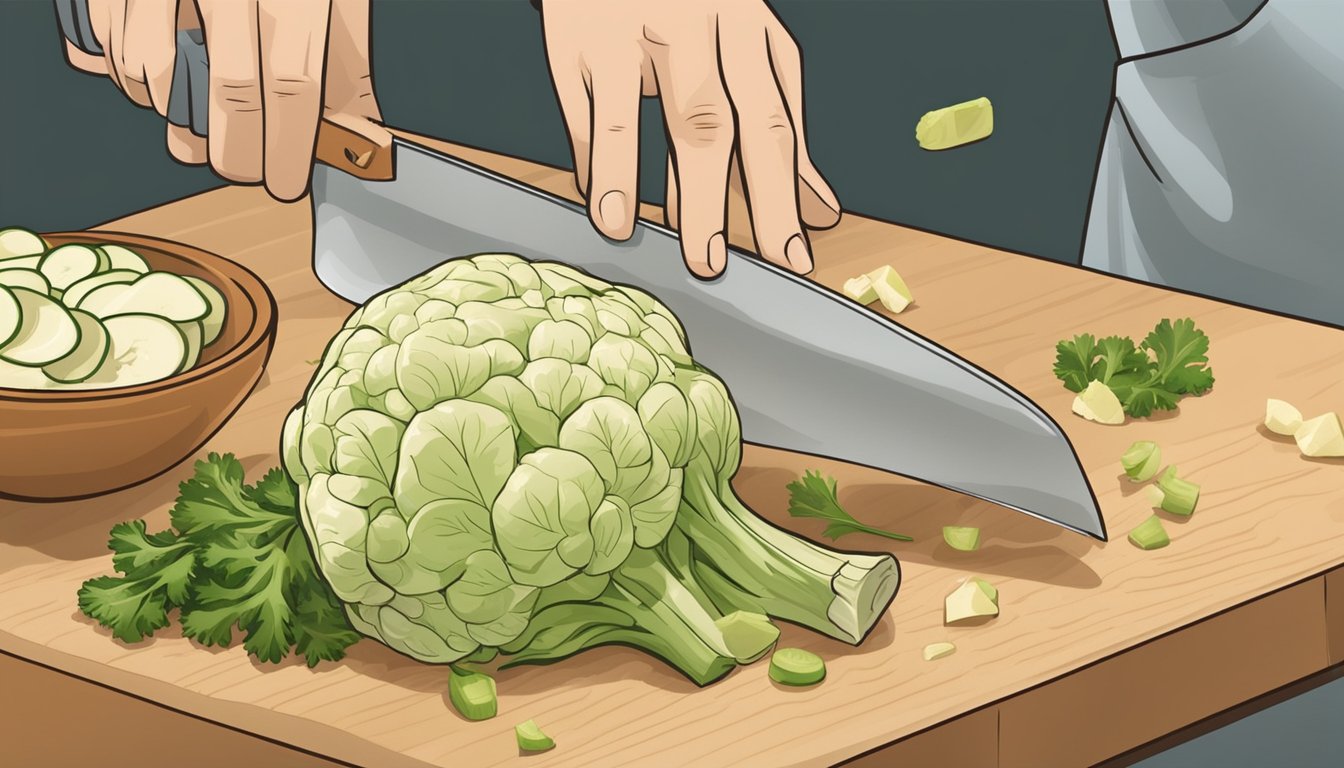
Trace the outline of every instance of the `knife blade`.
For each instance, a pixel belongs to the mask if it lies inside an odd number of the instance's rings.
[[[393,144],[395,179],[372,182],[320,164],[313,171],[314,271],[327,288],[356,303],[450,259],[490,251],[567,263],[610,282],[632,285],[658,297],[684,324],[694,358],[725,381],[737,405],[745,441],[875,467],[993,502],[1105,541],[1105,525],[1073,447],[1057,423],[1014,388],[924,337],[816,283],[732,248],[724,275],[712,281],[699,281],[685,269],[674,232],[641,220],[629,240],[615,243],[596,232],[580,206],[452,157],[398,138]]]
[[[1026,397],[992,375],[916,333],[809,280],[731,248],[724,276],[707,282],[694,278],[683,268],[675,233],[640,220],[630,240],[618,243],[602,237],[589,224],[581,206],[400,138],[390,147],[368,140],[356,127],[336,118],[323,118],[318,137],[313,184],[314,268],[319,280],[336,293],[356,303],[449,259],[486,251],[511,252],[533,260],[560,260],[611,282],[633,285],[661,299],[684,324],[695,360],[720,376],[733,394],[745,441],[874,467],[981,498],[1105,541],[1107,532],[1097,502],[1070,442],[1057,424]],[[170,122],[207,136],[208,54],[199,30],[182,30],[177,36],[177,58],[167,111]],[[58,19],[66,39],[86,50],[87,6],[82,0],[58,1]]]

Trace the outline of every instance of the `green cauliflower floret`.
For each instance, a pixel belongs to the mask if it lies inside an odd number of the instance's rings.
[[[899,571],[888,555],[841,554],[798,538],[757,518],[740,503],[729,484],[741,461],[741,439],[736,409],[721,381],[693,362],[681,324],[656,299],[635,289],[608,284],[569,267],[499,254],[448,262],[368,301],[353,313],[329,345],[301,404],[287,418],[283,438],[284,467],[297,485],[300,516],[319,568],[357,630],[419,660],[441,663],[508,653],[510,663],[551,661],[603,643],[624,643],[654,652],[703,685],[747,659],[735,659],[716,621],[737,611],[781,617],[855,644],[865,636],[896,591]]]

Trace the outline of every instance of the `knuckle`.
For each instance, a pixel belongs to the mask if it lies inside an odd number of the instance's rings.
[[[694,106],[683,111],[677,118],[676,139],[687,146],[703,148],[723,145],[731,142],[734,132],[731,111],[725,104],[706,103]]]
[[[280,100],[310,97],[316,95],[317,85],[315,79],[305,74],[280,72],[270,77],[266,87],[266,96]]]
[[[781,143],[792,143],[794,139],[793,127],[788,115],[781,106],[748,116],[744,116],[742,128],[744,133],[749,133]]]
[[[243,113],[260,111],[262,107],[262,97],[260,87],[256,80],[220,77],[215,83],[212,94],[219,106],[226,111],[233,113]]]

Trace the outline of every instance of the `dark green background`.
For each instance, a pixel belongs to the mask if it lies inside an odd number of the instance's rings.
[[[781,0],[774,5],[804,48],[807,124],[813,157],[849,210],[1050,258],[1076,261],[1109,94],[1114,52],[1101,0]],[[47,230],[84,227],[218,184],[210,172],[175,165],[162,149],[162,122],[154,113],[136,108],[103,80],[65,67],[50,3],[43,0],[0,0],[0,102],[9,106],[0,125],[6,144],[0,156],[0,220]],[[377,92],[389,124],[554,164],[570,165],[567,144],[545,65],[538,15],[525,0],[375,0],[373,46]],[[949,152],[924,152],[913,141],[914,126],[924,111],[984,95],[996,105],[996,132],[988,141]],[[647,200],[662,202],[665,147],[656,102],[646,103],[640,191]]]
[[[777,0],[776,7],[804,48],[810,150],[847,209],[972,240],[1064,261],[1077,260],[1116,57],[1102,0]],[[52,6],[45,0],[0,0],[0,221],[45,230],[82,228],[220,184],[208,170],[175,165],[163,149],[163,124],[155,114],[133,107],[105,80],[71,71],[63,62]],[[377,89],[387,120],[399,127],[554,164],[569,165],[567,145],[545,68],[538,17],[525,0],[375,0],[374,58]],[[1150,759],[1144,768],[1332,765],[1342,749],[1338,713],[1344,710],[1344,683],[1335,683]],[[995,102],[996,132],[985,142],[947,152],[925,153],[913,142],[914,125],[924,111],[983,95]],[[665,153],[656,104],[646,102],[641,187],[644,198],[661,202]]]

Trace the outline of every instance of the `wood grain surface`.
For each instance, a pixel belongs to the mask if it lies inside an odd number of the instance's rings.
[[[1292,401],[1307,415],[1344,407],[1344,332],[847,215],[838,228],[813,235],[819,281],[836,288],[848,277],[890,262],[906,278],[917,300],[897,321],[966,357],[1023,391],[1064,426],[1098,495],[1112,540],[1103,544],[999,507],[884,473],[748,446],[735,488],[757,513],[810,537],[820,536],[820,522],[787,518],[785,484],[808,467],[836,475],[842,503],[861,520],[915,536],[910,545],[857,535],[840,544],[895,553],[905,576],[898,597],[867,641],[857,648],[787,625],[780,642],[814,650],[828,662],[827,682],[808,690],[776,687],[757,663],[701,690],[654,658],[621,647],[592,650],[558,664],[499,672],[500,717],[480,724],[463,721],[446,702],[447,669],[414,662],[370,641],[355,646],[346,660],[311,670],[298,663],[258,665],[239,649],[201,649],[170,628],[139,644],[124,646],[77,612],[74,593],[83,580],[110,570],[105,533],[117,521],[141,517],[160,527],[189,463],[143,486],[95,500],[60,505],[0,503],[0,650],[168,707],[348,763],[377,766],[830,765],[854,759],[860,765],[933,764],[939,754],[961,765],[1082,765],[1109,757],[1344,659],[1344,581],[1332,570],[1344,562],[1344,460],[1304,460],[1291,442],[1258,429],[1266,396]],[[352,307],[323,290],[310,272],[311,216],[308,206],[275,204],[260,189],[227,187],[112,222],[106,228],[174,239],[225,255],[259,272],[279,299],[281,321],[271,365],[258,390],[206,447],[238,454],[253,477],[276,463],[280,422],[310,380],[314,360]],[[1071,396],[1051,375],[1054,342],[1077,332],[1142,336],[1162,317],[1188,316],[1209,333],[1217,384],[1208,396],[1183,400],[1178,412],[1114,428],[1072,417]],[[1120,478],[1119,455],[1134,439],[1156,439],[1184,476],[1204,486],[1200,507],[1189,521],[1167,519],[1172,545],[1147,553],[1128,544],[1123,535],[1151,513],[1139,488]],[[979,627],[943,627],[942,598],[972,573],[1000,589],[1002,614]],[[445,148],[532,184],[574,197],[570,178],[561,171],[463,148]],[[557,740],[556,750],[521,760],[510,730],[531,717]],[[974,553],[953,552],[940,541],[941,525],[980,525],[983,547]],[[957,643],[953,656],[924,663],[921,648],[940,639]],[[739,215],[733,241],[749,246]]]

